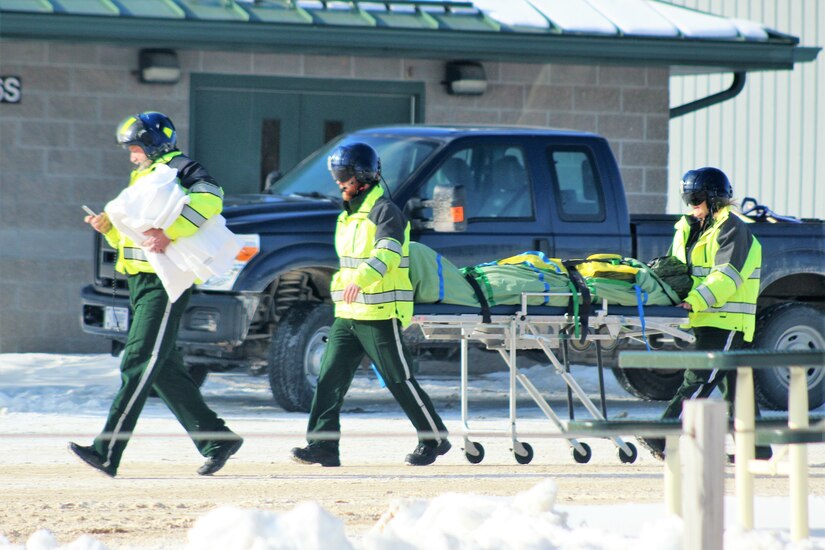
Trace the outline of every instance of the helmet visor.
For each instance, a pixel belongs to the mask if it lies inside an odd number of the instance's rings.
[[[688,192],[682,192],[682,199],[687,206],[697,206],[701,204],[707,200],[707,193],[703,191],[692,191]]]
[[[329,169],[332,176],[337,182],[346,182],[350,180],[354,175],[354,171],[350,167],[344,166],[330,166]]]
[[[140,144],[137,135],[143,126],[137,116],[131,116],[124,119],[118,126],[116,132],[116,140],[118,144],[125,148],[133,144]]]

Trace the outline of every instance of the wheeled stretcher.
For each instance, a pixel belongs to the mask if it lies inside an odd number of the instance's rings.
[[[564,437],[565,425],[533,383],[517,366],[518,352],[526,350],[540,350],[568,386],[568,408],[572,420],[573,394],[595,420],[606,420],[601,350],[615,347],[621,339],[629,339],[648,344],[652,339],[659,343],[673,342],[686,345],[696,340],[692,333],[679,327],[687,321],[687,310],[673,306],[652,306],[644,307],[608,305],[606,301],[591,305],[584,321],[564,307],[526,305],[537,297],[559,296],[559,293],[541,293],[523,292],[520,305],[499,305],[490,307],[482,313],[478,307],[416,303],[412,322],[419,326],[426,340],[456,341],[460,342],[461,379],[461,410],[465,455],[470,463],[480,463],[484,457],[484,446],[471,438],[502,435],[509,436],[516,461],[521,464],[530,463],[534,455],[532,447],[518,438],[516,397],[517,383],[521,385],[544,414],[557,428],[558,432],[532,435],[540,437]],[[469,424],[468,397],[468,354],[470,342],[479,343],[499,353],[509,369],[509,425],[501,430],[473,430]],[[596,344],[601,410],[582,389],[570,372],[567,351],[570,344],[580,349],[585,343]],[[617,437],[611,438],[623,463],[635,462],[638,453],[633,445]],[[578,463],[587,463],[593,454],[588,445],[572,437],[566,438]]]

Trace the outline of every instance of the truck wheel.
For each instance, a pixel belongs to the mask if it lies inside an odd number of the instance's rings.
[[[655,401],[669,401],[675,394],[683,381],[683,370],[677,370],[668,371],[664,370],[629,369],[612,368],[613,374],[620,385],[630,394],[643,399]]]
[[[825,313],[813,307],[798,303],[785,303],[766,309],[757,317],[753,348],[772,350],[825,350]],[[761,405],[771,410],[787,410],[788,402],[789,372],[787,368],[760,369],[754,373],[755,389],[758,401]],[[809,396],[809,408],[814,409],[825,403],[825,368],[810,368],[807,372]]]
[[[292,307],[282,319],[272,336],[268,356],[268,374],[271,390],[276,401],[284,410],[292,412],[309,412],[330,328],[334,319],[333,305],[324,303],[301,303]]]

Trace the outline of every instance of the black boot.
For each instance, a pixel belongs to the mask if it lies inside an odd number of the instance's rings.
[[[445,454],[451,449],[451,445],[447,439],[443,439],[436,445],[428,445],[421,443],[416,447],[414,451],[405,457],[405,461],[408,465],[421,466],[428,465],[434,463],[437,457]]]
[[[116,475],[116,469],[110,465],[105,465],[105,460],[90,446],[81,446],[75,443],[71,442],[68,445],[68,449],[71,454],[81,460],[88,465],[109,477],[114,478]]]
[[[340,466],[340,461],[338,452],[334,451],[315,445],[311,444],[302,448],[293,448],[291,451],[291,458],[296,462],[303,464],[319,464],[325,467],[336,467]]]
[[[223,468],[229,458],[239,450],[243,443],[243,439],[239,438],[238,440],[228,442],[217,450],[213,455],[209,457],[203,465],[198,469],[197,473],[200,475],[211,475]]]

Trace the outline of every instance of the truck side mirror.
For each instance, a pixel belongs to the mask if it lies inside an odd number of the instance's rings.
[[[466,231],[467,225],[464,207],[466,200],[465,189],[463,185],[436,185],[433,191],[433,198],[425,200],[413,199],[407,206],[412,209],[412,224],[415,229],[430,229],[440,232],[461,232]],[[422,209],[432,209],[432,220],[420,218]]]

